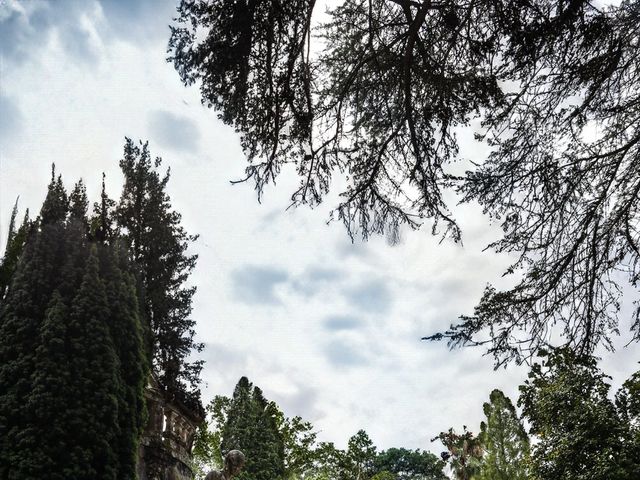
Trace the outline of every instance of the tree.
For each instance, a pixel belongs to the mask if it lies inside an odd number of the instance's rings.
[[[612,349],[611,338],[617,331],[621,288],[615,272],[624,271],[635,288],[640,278],[640,233],[636,227],[639,218],[640,178],[635,160],[640,152],[637,122],[640,94],[636,51],[638,11],[636,0],[602,8],[584,0],[555,1],[477,0],[435,2],[431,0],[344,0],[329,12],[329,20],[312,36],[316,1],[218,0],[181,0],[169,43],[170,58],[184,84],[200,83],[202,102],[220,112],[221,119],[238,130],[249,163],[246,180],[253,180],[259,196],[286,166],[295,169],[301,182],[292,195],[292,204],[315,206],[321,202],[338,176],[345,182],[333,216],[344,223],[350,235],[388,234],[393,241],[402,226],[417,228],[428,219],[434,233],[459,241],[462,234],[442,194],[453,188],[463,202],[479,202],[490,217],[503,225],[504,237],[490,246],[498,252],[513,252],[520,257],[505,273],[518,273],[519,282],[502,292],[489,285],[473,314],[428,339],[448,339],[450,346],[486,345],[498,364],[527,361],[552,341],[589,354],[601,343]],[[450,164],[461,159],[456,131],[476,118],[483,122],[478,137],[493,149],[489,157],[462,176],[451,174]],[[630,325],[634,341],[640,340],[640,304]],[[323,50],[311,46],[312,38],[322,38]]]
[[[376,456],[376,448],[369,436],[364,430],[360,430],[348,440],[348,447],[343,457],[340,465],[341,469],[341,474],[339,478],[346,480],[368,480],[373,476],[374,463]]]
[[[18,200],[16,200],[11,216],[5,248],[5,252],[0,263],[0,301],[4,298],[16,268],[19,259],[22,253],[31,227],[31,223],[29,219],[29,211],[27,210],[21,225],[16,231],[16,221],[18,210]]]
[[[528,465],[530,452],[530,444],[529,439],[510,399],[504,395],[502,391],[496,389],[491,392],[489,403],[484,403],[483,408],[486,418],[486,422],[482,422],[479,436],[479,440],[484,451],[477,480],[525,480],[529,479]]]
[[[474,480],[479,472],[483,453],[483,447],[478,436],[474,436],[464,425],[462,434],[458,434],[452,429],[446,432],[442,432],[431,441],[440,440],[447,450],[441,454],[443,461],[448,462],[456,480]]]
[[[276,418],[278,431],[281,433],[284,446],[284,474],[283,478],[287,480],[302,479],[314,469],[317,457],[316,450],[316,441],[317,435],[312,424],[304,420],[299,416],[295,416],[291,418],[286,417],[282,411],[278,410]]]
[[[221,470],[224,465],[223,455],[221,451],[222,435],[222,429],[226,422],[231,401],[229,397],[218,395],[217,394],[205,408],[206,419],[199,425],[195,435],[192,453],[192,466],[196,478],[204,478],[208,471],[215,469]]]
[[[374,461],[374,470],[377,472],[372,479],[384,480],[388,477],[391,480],[444,480],[447,478],[443,471],[445,463],[430,452],[417,450],[409,450],[402,448],[392,448],[378,453]]]
[[[523,414],[530,424],[532,433],[540,439],[533,447],[532,466],[535,477],[543,480],[560,478],[568,480],[632,479],[638,476],[637,452],[629,442],[629,426],[619,414],[614,404],[608,396],[610,386],[605,375],[598,369],[596,360],[592,357],[579,356],[567,350],[559,350],[545,353],[544,362],[534,364],[524,385],[520,387],[521,393],[519,403],[523,409]]]
[[[162,386],[175,394],[187,394],[193,401],[186,399],[188,403],[200,408],[198,384],[202,361],[189,362],[187,358],[193,352],[200,352],[204,345],[194,341],[194,321],[190,317],[195,286],[184,286],[196,263],[197,255],[187,255],[188,246],[198,237],[186,233],[180,223],[181,215],[173,210],[166,189],[170,176],[169,170],[163,177],[157,171],[161,164],[161,159],[157,158],[152,162],[147,143],[137,146],[127,137],[120,166],[124,175],[124,187],[115,213],[119,232],[118,238],[122,239],[129,250],[132,260],[137,267],[143,289],[142,308],[150,327],[153,368]],[[108,232],[109,206],[103,191],[103,199],[100,208],[100,225]]]
[[[221,451],[223,455],[234,449],[239,449],[246,455],[247,461],[240,478],[260,480],[282,479],[284,475],[284,444],[282,434],[277,427],[277,406],[265,399],[260,389],[252,384],[246,377],[242,377],[234,389],[234,393],[226,413],[227,417],[222,430]]]
[[[145,418],[143,390],[148,374],[146,357],[142,347],[141,324],[131,268],[124,253],[109,245],[90,243],[87,237],[87,223],[72,212],[79,202],[72,198],[71,209],[60,177],[53,176],[38,220],[31,227],[0,309],[0,478],[10,480],[23,478],[80,479],[98,479],[135,478],[135,464],[140,434]]]

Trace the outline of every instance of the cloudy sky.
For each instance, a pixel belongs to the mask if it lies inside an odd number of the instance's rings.
[[[245,163],[237,135],[200,104],[197,88],[185,88],[166,59],[166,45],[175,5],[173,1],[28,1],[0,0],[0,237],[4,239],[12,206],[18,195],[21,208],[38,209],[44,196],[53,161],[69,187],[82,176],[93,199],[98,195],[102,171],[106,173],[108,191],[117,198],[122,183],[118,167],[125,136],[149,141],[152,154],[162,157],[172,173],[169,189],[175,208],[182,213],[186,229],[201,236],[192,249],[201,257],[191,281],[198,287],[193,313],[199,339],[206,344],[204,352],[203,394],[206,402],[216,394],[230,395],[239,377],[245,374],[290,415],[300,415],[314,423],[322,438],[343,447],[350,436],[363,427],[381,449],[395,446],[440,450],[429,440],[443,430],[464,425],[477,431],[483,404],[492,389],[501,388],[514,400],[527,369],[513,366],[493,372],[492,361],[476,349],[449,352],[444,344],[423,343],[419,337],[446,328],[459,314],[470,314],[487,282],[506,287],[511,280],[500,277],[510,259],[482,249],[501,234],[473,205],[455,209],[464,232],[464,246],[431,237],[428,227],[418,232],[403,232],[401,244],[392,247],[382,238],[352,244],[340,223],[327,224],[329,209],[285,210],[296,179],[285,171],[276,188],[269,189],[260,205],[250,184],[232,186],[228,181],[241,178]],[[603,352],[603,365],[617,386],[637,368],[637,345],[611,354]],[[464,156],[481,161],[484,150],[472,142],[472,131],[461,131]],[[627,329],[628,309],[623,310],[623,329]]]

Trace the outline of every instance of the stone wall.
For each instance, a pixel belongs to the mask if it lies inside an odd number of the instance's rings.
[[[191,480],[194,476],[190,468],[191,452],[194,437],[197,427],[203,420],[199,415],[187,408],[175,399],[168,399],[166,394],[159,387],[156,381],[152,379],[145,393],[148,413],[148,423],[141,440],[138,457],[138,474],[139,480]]]

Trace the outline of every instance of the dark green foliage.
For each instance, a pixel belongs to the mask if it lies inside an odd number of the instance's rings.
[[[73,468],[71,478],[117,479],[119,473],[118,456],[115,450],[117,435],[118,415],[118,394],[120,389],[119,362],[109,328],[110,315],[104,283],[99,274],[99,261],[97,255],[97,249],[94,245],[89,255],[81,285],[70,307],[68,337],[72,376],[71,381],[71,391],[76,393],[69,400],[71,418],[67,427],[77,440],[70,450],[70,464]]]
[[[283,479],[285,472],[285,457],[283,436],[278,427],[277,420],[280,413],[275,404],[267,400],[259,387],[254,386],[252,394],[252,402],[256,411],[256,422],[254,428],[253,444],[251,450],[255,456],[251,462],[251,470],[247,467],[247,473],[255,480]]]
[[[110,319],[109,326],[114,343],[114,347],[118,360],[118,374],[121,380],[118,395],[118,434],[114,443],[121,474],[126,478],[133,478],[135,471],[138,441],[145,425],[146,415],[144,400],[144,390],[148,379],[149,367],[144,346],[142,321],[139,317],[139,308],[135,280],[127,256],[127,251],[122,245],[116,244],[115,248],[102,248],[101,268],[105,283]]]
[[[69,218],[79,222],[84,226],[88,234],[88,220],[87,215],[89,202],[87,197],[86,188],[82,179],[81,179],[75,184],[74,188],[69,196]]]
[[[391,448],[385,451],[381,451],[375,458],[374,463],[374,471],[377,472],[373,478],[380,480],[384,478],[381,474],[386,473],[390,475],[390,480],[446,480],[447,478],[443,471],[446,463],[432,453],[424,450],[410,450],[402,448]]]
[[[72,213],[66,214],[66,194],[59,178],[52,181],[42,212],[43,221],[33,225],[0,310],[0,478],[7,480],[33,478],[70,479],[127,479],[135,477],[135,458],[141,429],[145,418],[143,392],[148,370],[142,344],[141,327],[134,283],[125,253],[108,246],[88,243],[86,224],[81,217],[82,189],[77,187],[73,192],[80,194],[71,201]]]
[[[266,400],[259,388],[252,385],[246,377],[242,377],[236,386],[226,414],[226,421],[222,429],[221,451],[223,455],[234,449],[240,449],[246,456],[247,462],[239,478],[246,480],[265,480],[282,479],[284,475],[284,443],[282,434],[278,429],[277,420],[278,414],[277,407],[273,403]]]
[[[617,333],[623,271],[635,288],[640,280],[640,175],[636,160],[640,152],[640,72],[636,45],[640,37],[638,1],[628,0],[607,7],[584,1],[531,0],[464,0],[452,2],[389,0],[341,0],[329,13],[329,20],[310,35],[316,1],[275,2],[264,0],[181,0],[169,43],[169,55],[185,85],[200,81],[202,102],[218,110],[222,119],[239,130],[248,160],[247,179],[254,179],[258,193],[287,166],[296,170],[301,182],[292,195],[293,205],[321,203],[333,184],[346,184],[334,213],[352,235],[386,234],[394,241],[402,225],[417,228],[428,219],[433,232],[459,240],[462,234],[442,195],[447,188],[456,189],[462,202],[479,202],[490,217],[502,225],[504,237],[490,246],[498,252],[511,252],[519,256],[507,273],[519,273],[516,286],[502,292],[489,285],[473,314],[428,339],[448,339],[450,346],[486,345],[498,363],[526,361],[552,340],[587,355],[602,344],[612,349],[611,337]],[[456,128],[469,126],[474,117],[483,121],[477,138],[492,147],[489,157],[464,175],[452,175],[451,164],[460,159]],[[631,322],[632,339],[640,341],[640,304]],[[311,57],[313,39],[320,37],[324,51]]]
[[[483,455],[477,480],[526,480],[530,478],[528,467],[530,452],[530,442],[525,430],[510,399],[499,390],[493,390],[490,395],[490,402],[483,405],[486,421],[482,422],[479,437],[483,450]]]
[[[179,3],[179,26],[173,27],[169,48],[175,65],[184,83],[191,84],[201,80],[202,102],[221,111],[220,117],[227,123],[234,125],[242,134],[241,143],[251,161],[256,163],[247,168],[247,176],[255,178],[258,191],[266,183],[275,179],[285,158],[303,157],[302,144],[310,142],[312,113],[311,80],[305,41],[310,32],[310,16],[315,2],[311,0],[292,0],[285,2],[273,2],[269,0],[218,0],[211,2],[188,0]],[[196,43],[196,29],[199,25],[207,28],[207,38],[202,42]]]
[[[536,478],[543,480],[561,479],[566,480],[636,480],[640,471],[638,460],[637,446],[630,442],[630,425],[618,411],[608,395],[610,387],[607,376],[600,371],[594,358],[576,355],[567,350],[560,350],[546,354],[542,364],[534,364],[527,380],[521,388],[520,404],[523,409],[523,414],[531,426],[531,432],[540,439],[532,448],[532,468]]]
[[[16,229],[16,223],[18,201],[17,199],[12,211],[5,249],[5,252],[0,263],[0,301],[4,298],[16,268],[19,259],[22,253],[31,227],[31,223],[29,219],[29,210],[26,211],[22,224]]]
[[[99,242],[107,242],[112,241],[115,233],[114,211],[116,203],[113,199],[109,198],[106,192],[105,177],[103,172],[102,181],[102,187],[101,191],[100,202],[95,202],[93,208],[93,214],[90,221],[90,233],[92,238]]]
[[[119,237],[124,241],[137,268],[143,290],[142,308],[151,330],[153,369],[163,387],[182,394],[189,392],[194,401],[199,404],[198,380],[202,365],[200,361],[188,362],[187,358],[192,352],[202,350],[202,345],[194,341],[194,322],[190,317],[195,287],[186,287],[185,283],[196,264],[197,256],[187,254],[187,248],[198,236],[189,235],[180,224],[181,216],[172,209],[166,187],[170,177],[168,171],[163,177],[157,172],[162,160],[157,158],[152,162],[147,144],[137,146],[130,139],[126,139],[123,159],[119,162],[124,176],[124,185],[121,197],[116,209],[116,215]],[[100,212],[108,210],[104,198]],[[101,225],[107,225],[106,219]]]
[[[66,219],[69,207],[69,200],[60,175],[56,179],[55,174],[55,164],[52,167],[52,172],[51,181],[48,187],[48,192],[40,212],[40,222],[44,225],[51,224],[64,221]]]

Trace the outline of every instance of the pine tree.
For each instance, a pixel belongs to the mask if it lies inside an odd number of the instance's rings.
[[[265,399],[260,389],[252,385],[246,377],[242,377],[236,386],[227,414],[227,420],[222,430],[222,439],[221,450],[223,454],[234,449],[240,449],[246,456],[247,462],[241,474],[241,480],[270,480],[282,479],[284,475],[284,441],[276,423],[277,409],[273,403]]]
[[[190,317],[195,287],[188,287],[184,285],[195,265],[197,256],[186,253],[190,243],[196,240],[197,236],[189,235],[180,224],[181,216],[173,210],[166,189],[170,176],[169,170],[162,178],[157,171],[161,164],[159,157],[152,163],[147,143],[138,147],[127,137],[120,166],[125,178],[123,190],[117,209],[117,224],[139,271],[144,289],[144,313],[152,334],[152,346],[153,368],[163,386],[173,391],[184,392],[188,389],[199,405],[198,385],[202,362],[187,362],[189,353],[202,350],[202,345],[194,341],[194,322]]]
[[[529,439],[511,401],[498,389],[491,391],[490,402],[484,404],[483,409],[486,416],[486,422],[482,422],[479,438],[484,451],[480,466],[480,471],[477,477],[478,480],[525,480],[530,478],[527,468],[530,454],[530,446]]]

